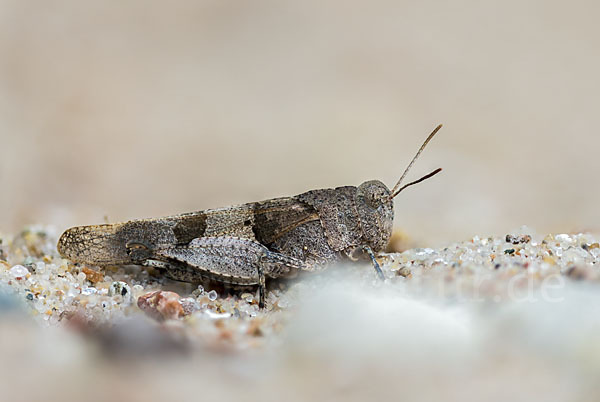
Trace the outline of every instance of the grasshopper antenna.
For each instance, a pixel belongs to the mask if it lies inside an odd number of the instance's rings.
[[[442,168],[437,168],[437,169],[417,180],[407,184],[403,186],[399,189],[392,195],[391,194],[390,199],[394,198],[397,195],[406,188],[415,184],[417,184],[433,176],[442,171]]]
[[[417,180],[413,182],[409,183],[405,185],[400,188],[401,183],[407,174],[426,146],[429,142],[436,134],[442,127],[442,123],[434,129],[424,142],[405,170],[400,178],[396,184],[391,191],[389,199],[393,199],[396,196],[403,190],[408,187],[412,185],[417,184],[433,176],[438,173],[443,169],[439,168]]]

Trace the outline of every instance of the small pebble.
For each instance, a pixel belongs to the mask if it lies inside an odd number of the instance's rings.
[[[133,297],[137,297],[141,296],[144,292],[144,287],[138,284],[137,284],[132,287],[132,293]]]
[[[82,289],[81,293],[84,295],[91,295],[97,293],[97,289],[93,287],[87,287],[83,289]]]
[[[12,276],[16,279],[21,279],[25,278],[29,271],[25,266],[21,265],[14,265],[9,271]]]
[[[129,304],[134,301],[130,286],[126,283],[121,281],[116,281],[112,282],[108,289],[108,295],[114,298],[113,303],[116,299],[119,303],[121,299],[124,304]]]
[[[81,271],[91,283],[96,284],[94,283],[100,282],[104,279],[104,275],[100,272],[91,269],[87,267],[83,267]]]
[[[411,271],[410,268],[406,267],[402,267],[397,271],[397,275],[404,277],[407,277],[411,275]]]
[[[211,290],[208,294],[208,296],[209,300],[214,301],[217,299],[218,295],[216,291],[215,290]]]
[[[131,289],[127,283],[119,281],[116,281],[111,284],[109,288],[109,296],[121,295],[125,298],[126,296],[131,294]]]
[[[85,273],[81,272],[77,275],[77,279],[79,283],[84,283],[84,282],[87,278]]]
[[[193,313],[201,309],[201,307],[197,301],[193,298],[191,297],[187,297],[189,298],[181,298],[179,301],[183,309],[183,311],[184,315],[188,315]]]
[[[185,315],[185,311],[180,301],[180,297],[178,293],[167,291],[155,291],[139,297],[137,303],[138,307],[148,315],[158,320],[177,319]]]
[[[555,239],[561,242],[565,242],[569,243],[572,242],[571,236],[570,236],[567,234],[559,234],[555,236]]]
[[[515,244],[525,243],[529,243],[531,240],[531,236],[529,235],[524,234],[520,235],[515,235],[507,234],[505,238],[506,242],[509,243]]]

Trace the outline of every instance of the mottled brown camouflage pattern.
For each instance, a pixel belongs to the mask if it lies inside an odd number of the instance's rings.
[[[279,198],[236,206],[152,219],[135,220],[122,223],[74,227],[66,231],[59,240],[58,249],[63,256],[77,262],[98,265],[146,264],[151,260],[162,262],[167,274],[177,280],[194,281],[206,277],[230,283],[255,284],[259,281],[259,269],[267,277],[280,277],[298,270],[313,270],[335,261],[352,252],[358,247],[369,246],[375,251],[381,251],[390,239],[393,216],[393,208],[387,187],[378,181],[370,181],[358,187],[351,186],[309,191],[294,197]]]

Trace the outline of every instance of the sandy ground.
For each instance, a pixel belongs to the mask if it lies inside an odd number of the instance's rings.
[[[32,227],[13,237],[3,236],[0,276],[1,391],[12,400],[90,400],[123,399],[139,401],[216,399],[221,400],[348,400],[383,399],[436,400],[594,401],[598,395],[597,374],[600,364],[599,333],[600,237],[592,234],[539,235],[524,227],[504,237],[477,237],[438,249],[420,248],[378,256],[386,277],[385,283],[378,279],[372,267],[364,263],[346,264],[290,280],[270,284],[266,309],[258,309],[255,289],[232,291],[210,283],[202,288],[170,281],[138,267],[99,269],[95,267],[76,266],[60,258],[55,251],[56,233],[52,227]],[[166,303],[154,303],[147,295],[158,290],[177,296]]]

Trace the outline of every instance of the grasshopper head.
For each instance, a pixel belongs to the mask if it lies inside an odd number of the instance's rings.
[[[362,230],[363,240],[375,251],[383,250],[387,246],[392,232],[394,212],[393,209],[393,201],[390,190],[380,181],[375,180],[362,183],[358,188],[356,195],[356,204],[358,211]]]

